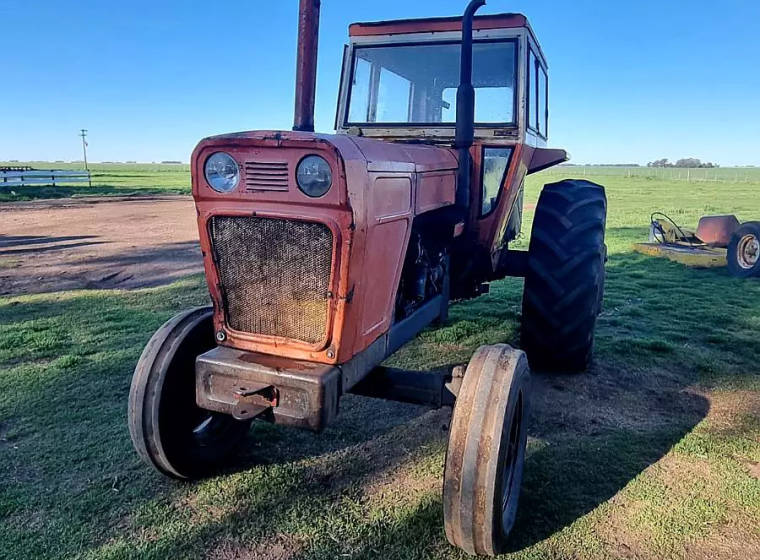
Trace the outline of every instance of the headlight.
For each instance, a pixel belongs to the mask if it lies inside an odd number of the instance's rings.
[[[296,176],[298,185],[301,191],[308,196],[314,198],[318,198],[323,196],[328,192],[332,185],[332,175],[329,163],[322,157],[315,155],[311,155],[306,157],[299,163]]]
[[[237,162],[228,154],[222,152],[218,152],[210,156],[207,160],[205,166],[205,178],[209,185],[216,191],[220,193],[230,193],[238,186],[240,179],[240,171]]]

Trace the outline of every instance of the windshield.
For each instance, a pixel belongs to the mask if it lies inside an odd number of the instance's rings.
[[[461,44],[457,43],[445,44],[361,47],[355,49],[347,115],[347,125],[392,124],[435,125],[453,125],[456,121],[456,91],[459,84]],[[475,43],[473,55],[473,82],[476,92],[475,118],[477,124],[510,125],[515,123],[515,95],[516,41],[511,41]]]

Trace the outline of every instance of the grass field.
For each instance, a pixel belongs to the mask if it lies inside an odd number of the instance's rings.
[[[90,196],[129,196],[175,194],[190,194],[191,190],[189,165],[141,164],[89,164],[92,177],[92,187],[84,185],[47,187],[49,186],[15,187],[4,186],[0,180],[0,202],[25,201],[37,199],[48,199]],[[84,170],[83,164],[40,162],[0,162],[0,166],[8,165],[12,166],[25,165],[40,169]]]
[[[705,169],[661,168],[635,167],[581,166],[579,167],[568,167],[564,170],[575,176],[588,178],[601,178],[606,177],[634,179],[638,178],[670,181],[748,183],[760,184],[760,168],[727,168]]]
[[[194,277],[170,286],[132,292],[76,292],[0,298],[0,559],[195,559],[465,558],[445,543],[440,492],[449,413],[355,398],[346,399],[341,420],[320,436],[259,425],[224,474],[197,484],[171,484],[140,464],[131,446],[126,425],[126,405],[132,369],[151,333],[177,311],[207,302],[203,279]],[[537,376],[521,511],[513,542],[515,559],[689,558],[760,559],[760,281],[739,281],[720,270],[696,271],[630,253],[630,244],[646,237],[649,214],[657,209],[690,226],[704,213],[735,213],[743,220],[760,218],[757,185],[741,183],[691,183],[640,178],[605,177],[609,200],[608,241],[610,252],[605,310],[599,323],[597,361],[591,371],[578,377]],[[520,279],[496,282],[489,296],[453,306],[449,323],[426,332],[391,361],[407,367],[431,368],[466,361],[480,343],[519,342]],[[526,203],[535,203],[541,184],[578,171],[567,169],[530,178]]]
[[[190,194],[191,189],[189,165],[97,163],[89,166],[92,173],[93,186],[33,187],[17,188],[0,185],[0,202],[91,196],[128,196],[174,194]],[[642,167],[615,167],[589,166],[585,167],[569,167],[553,172],[554,176],[570,176],[603,182],[611,180],[627,179],[635,181],[653,182],[666,186],[674,183],[691,182],[699,189],[700,183],[737,184],[760,185],[760,168],[679,169],[671,168],[658,169]],[[0,162],[0,166],[7,165],[28,165],[38,169],[83,169],[83,164],[41,162]],[[717,186],[706,187],[709,191]]]

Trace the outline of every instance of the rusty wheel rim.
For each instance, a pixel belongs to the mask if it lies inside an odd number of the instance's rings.
[[[502,527],[505,533],[509,532],[511,522],[510,517],[507,513],[510,503],[512,497],[515,478],[519,464],[520,452],[520,447],[522,439],[523,423],[523,393],[520,391],[510,424],[510,431],[504,465],[502,493]]]
[[[744,270],[748,270],[754,268],[760,259],[760,240],[753,234],[747,234],[740,239],[737,249],[737,258],[739,266]]]

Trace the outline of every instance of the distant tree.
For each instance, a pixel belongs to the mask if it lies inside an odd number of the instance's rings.
[[[704,166],[701,160],[697,158],[682,158],[677,161],[675,165],[679,168],[700,168]]]
[[[721,167],[718,164],[710,162],[703,162],[697,158],[682,158],[677,160],[675,164],[671,163],[666,157],[662,159],[656,160],[647,164],[647,167],[662,168],[705,168],[712,169]]]
[[[683,158],[676,161],[675,167],[680,168],[706,168],[711,169],[720,167],[719,165],[711,162],[703,162],[697,158]]]

